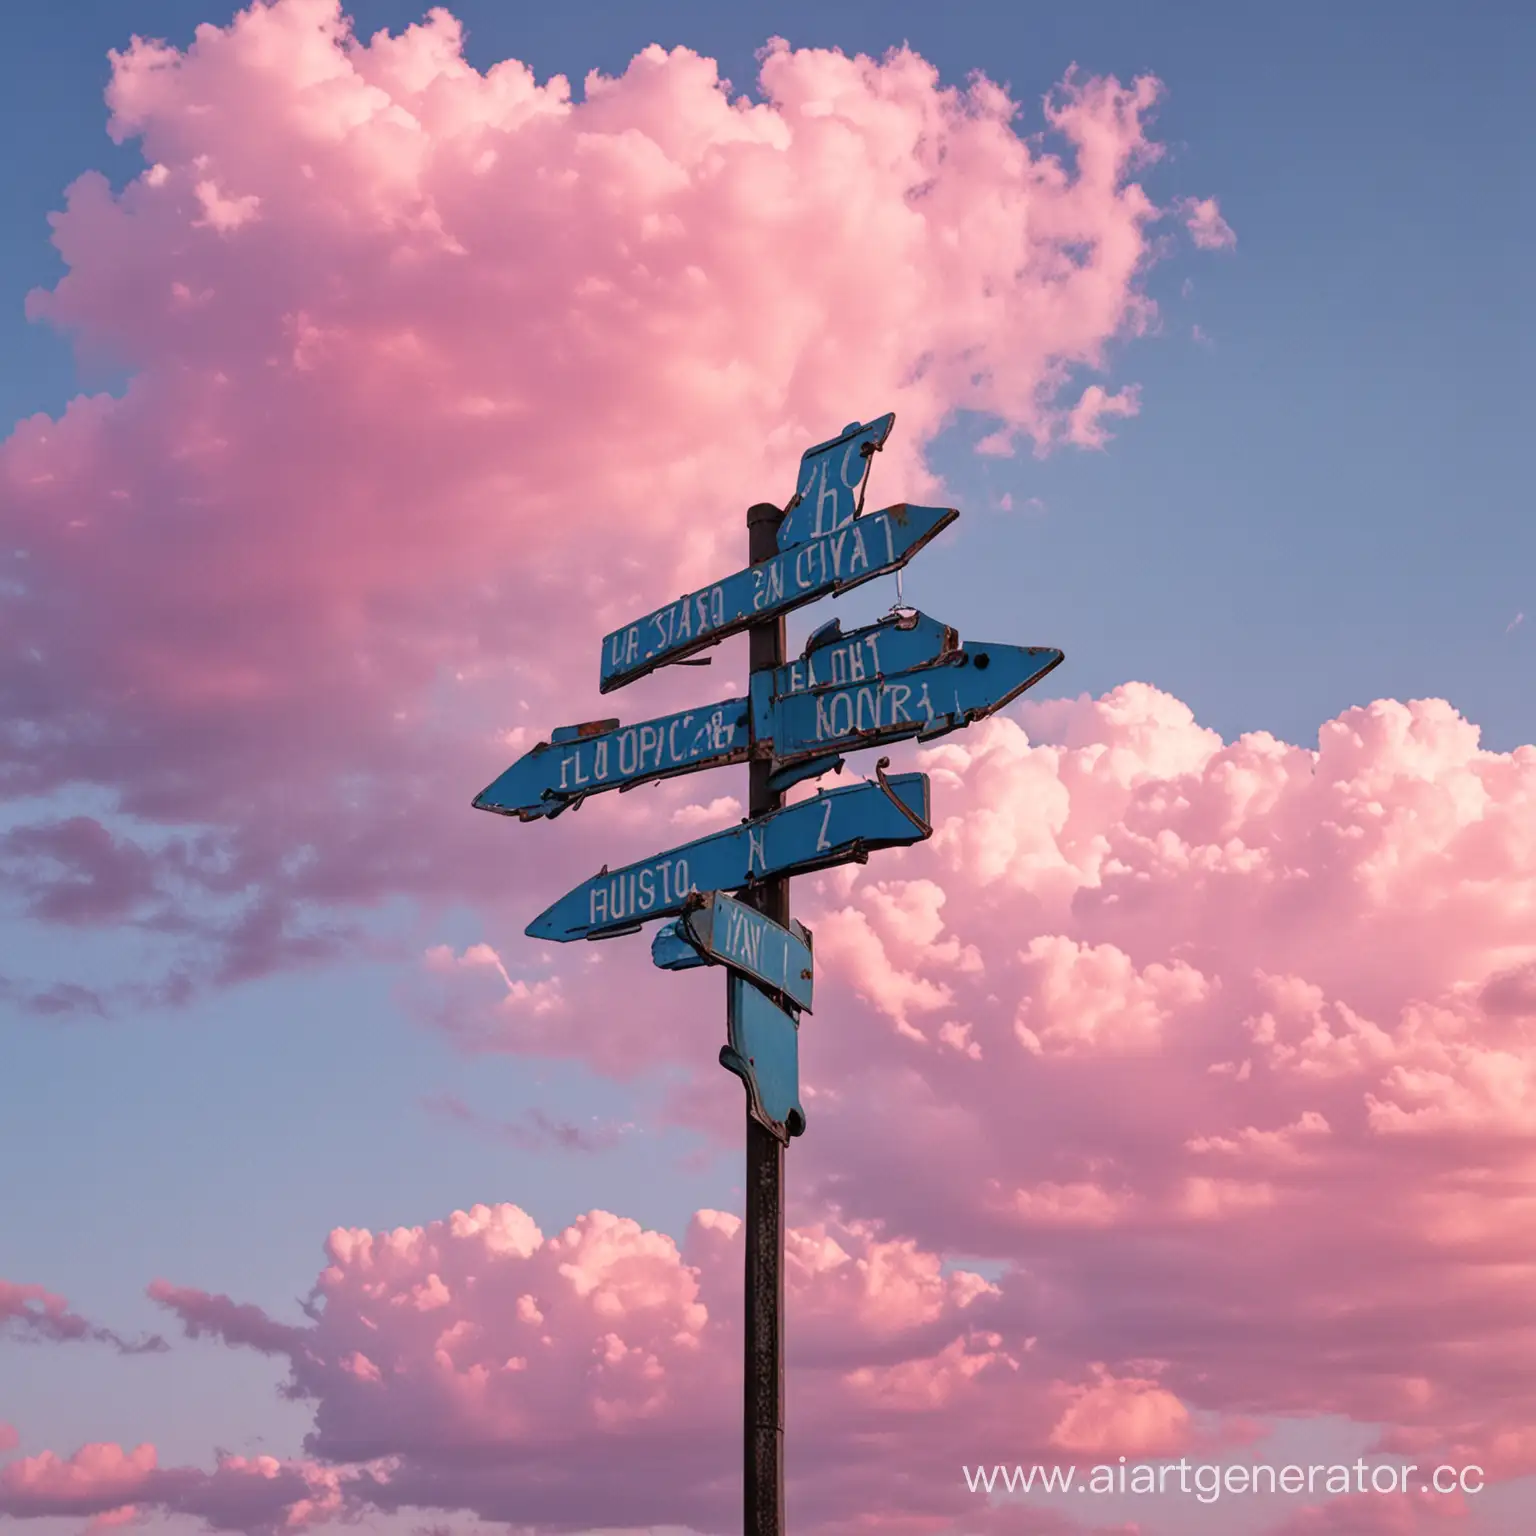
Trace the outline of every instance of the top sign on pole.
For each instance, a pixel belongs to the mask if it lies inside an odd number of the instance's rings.
[[[862,509],[863,493],[874,453],[881,450],[896,420],[892,412],[866,424],[851,423],[838,437],[808,449],[802,457],[796,494],[778,531],[778,548],[783,551],[846,526]]]

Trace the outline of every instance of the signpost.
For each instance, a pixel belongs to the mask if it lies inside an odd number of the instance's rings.
[[[672,919],[653,938],[652,961],[666,971],[716,964],[727,972],[727,1030],[719,1061],[742,1080],[746,1095],[746,1264],[743,1493],[746,1536],[783,1536],[783,1153],[806,1124],[799,1094],[798,1028],[813,999],[813,935],[789,916],[789,878],[868,857],[872,850],[916,844],[931,835],[930,785],[923,773],[885,774],[889,759],[877,761],[873,780],[824,791],[786,807],[786,787],[843,766],[843,754],[903,739],[931,740],[994,713],[1061,664],[1059,649],[985,643],[962,645],[956,629],[908,608],[846,634],[836,619],[814,631],[800,659],[785,657],[784,615],[805,604],[898,571],[959,515],[955,510],[901,505],[863,512],[869,466],[895,424],[889,413],[806,450],[789,507],[758,503],[748,510],[748,567],[604,637],[599,687],[605,694],[745,630],[749,644],[749,695],[623,727],[614,718],[558,728],[474,797],[474,807],[526,821],[554,818],[594,794],[727,764],[749,764],[748,816],[740,823],[611,872],[606,866],[533,919],[528,935],[561,943],[631,934],[653,919]]]

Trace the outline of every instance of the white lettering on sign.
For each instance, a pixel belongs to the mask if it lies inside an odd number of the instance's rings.
[[[816,512],[813,530],[817,536],[831,531],[838,525],[838,491],[836,486],[828,484],[828,460],[824,455],[820,467],[820,485],[817,494]],[[830,513],[826,510],[830,502]]]
[[[755,970],[761,971],[761,948],[765,925],[749,915],[748,910],[738,906],[727,907],[726,952],[729,957],[738,959]]]
[[[789,697],[824,685],[843,686],[850,682],[880,676],[879,635],[874,631],[848,640],[843,644],[827,646],[785,667],[781,675],[785,685],[778,697]]]
[[[703,754],[730,751],[738,720],[723,707],[714,709],[702,721],[691,711],[573,743],[571,751],[558,753],[559,772],[558,789],[569,794],[592,786],[669,770],[690,763]]]
[[[796,553],[794,563],[794,580],[798,591],[804,591],[818,584],[819,559],[823,546],[819,541],[803,545]]]
[[[634,920],[646,914],[674,909],[695,889],[690,878],[688,862],[685,858],[666,858],[593,881],[589,890],[589,927],[608,926]]]
[[[825,802],[821,825],[818,832],[816,851],[827,851],[831,846],[827,836],[832,806],[830,798]]]
[[[725,596],[723,583],[680,599],[669,607],[653,614],[647,621],[654,629],[654,640],[645,653],[647,658],[671,649],[685,641],[693,640],[725,624]],[[615,657],[615,666],[636,660],[633,650],[638,648],[638,637],[635,645],[625,657]]]
[[[760,827],[749,831],[749,860],[748,873],[766,872],[765,849],[765,829]]]
[[[823,693],[815,698],[815,741],[822,743],[862,734],[871,734],[917,723],[932,724],[934,714],[927,683],[921,683],[916,704],[909,707],[914,689],[906,683],[884,682]]]
[[[668,724],[667,745],[670,758],[675,762],[683,758],[686,748],[679,748],[677,742],[679,730],[686,730],[693,717],[691,712],[673,718]]]
[[[777,557],[752,568],[754,583],[753,607],[756,612],[767,606],[782,601],[784,593],[784,562]]]
[[[633,625],[624,630],[616,632],[610,637],[610,665],[616,668],[633,662],[638,658],[639,644],[639,625]]]
[[[652,723],[645,723],[638,727],[640,741],[639,752],[639,760],[642,771],[646,768],[649,760],[654,757],[655,761],[650,766],[660,767],[660,750],[662,743],[662,733]]]
[[[856,436],[845,445],[836,470],[836,480],[832,478],[834,451],[828,450],[809,461],[805,477],[797,492],[802,503],[814,495],[816,511],[811,533],[816,538],[834,530],[854,514],[853,493],[857,491],[866,474],[866,463],[862,450],[864,438]],[[847,506],[847,516],[842,515],[843,506]]]

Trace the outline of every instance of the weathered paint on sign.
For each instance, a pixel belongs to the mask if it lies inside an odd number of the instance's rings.
[[[867,423],[851,423],[838,437],[810,448],[802,456],[796,494],[790,503],[778,533],[778,547],[782,551],[842,528],[862,510],[863,493],[874,453],[880,451],[894,424],[894,412]]]
[[[872,849],[913,844],[929,836],[929,785],[925,774],[899,774],[878,784],[864,783],[833,790],[614,871],[603,871],[568,893],[526,927],[528,936],[562,942],[634,932],[646,921],[679,914],[696,891],[739,889],[761,879],[806,873],[865,858]]]
[[[474,798],[473,807],[529,821],[553,816],[591,794],[610,789],[620,789],[688,772],[745,761],[750,753],[748,700],[734,699],[624,727],[612,720],[556,730],[551,743],[539,743]]]
[[[751,626],[901,568],[959,515],[956,510],[899,505],[861,516],[839,530],[791,548],[675,602],[604,637],[599,690],[606,693],[662,666],[689,656]]]
[[[793,919],[787,929],[752,907],[720,891],[701,892],[679,917],[659,930],[652,944],[653,962],[660,968],[680,971],[708,961],[728,966],[802,1009],[810,1012],[813,995],[813,957],[810,932]]]
[[[787,696],[830,685],[841,685],[940,663],[960,648],[959,631],[914,609],[899,609],[873,624],[845,632],[835,617],[810,635],[801,658],[759,674],[775,696]]]
[[[995,713],[1045,676],[1064,659],[1059,649],[978,643],[945,651],[938,659],[904,671],[889,672],[861,664],[865,647],[874,652],[876,635],[858,631],[847,642],[829,651],[834,660],[846,651],[850,665],[819,664],[819,653],[811,653],[798,673],[792,666],[758,674],[751,678],[755,753],[771,756],[776,768],[904,739],[931,740]],[[792,686],[777,695],[773,688],[787,680]]]
[[[731,975],[728,987],[728,1043],[720,1052],[721,1064],[741,1078],[746,1088],[750,1114],[784,1142],[804,1132],[806,1121],[799,1093],[798,1062],[798,1021],[794,1015],[777,1006],[771,999],[742,977]]]

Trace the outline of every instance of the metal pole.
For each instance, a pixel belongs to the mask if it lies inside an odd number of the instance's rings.
[[[744,1357],[744,1536],[784,1536],[784,1465],[783,1262],[784,1258],[783,1145],[748,1113],[746,1124],[746,1203]],[[759,503],[748,509],[749,563],[756,564],[777,554],[777,533],[785,513],[773,504]],[[749,665],[751,673],[785,664],[785,623],[782,617],[749,628]],[[767,880],[742,896],[775,922],[787,926],[789,919],[789,879]],[[748,815],[755,817],[781,807],[784,793],[768,789],[769,761],[750,761]]]

